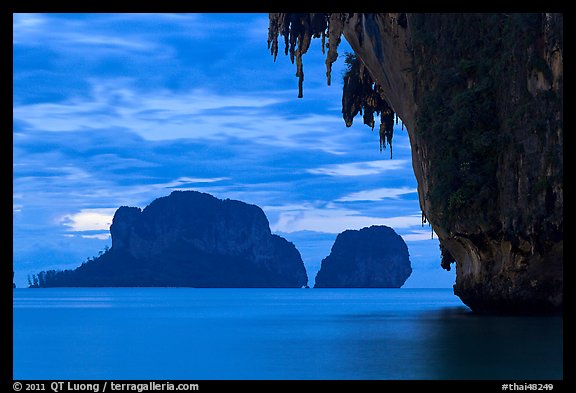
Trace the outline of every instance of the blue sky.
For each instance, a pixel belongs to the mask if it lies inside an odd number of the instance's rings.
[[[407,242],[414,271],[404,287],[452,287],[455,273],[441,270],[438,242],[428,226],[422,227],[408,137],[398,124],[393,138],[394,158],[390,159],[388,151],[380,152],[378,132],[363,125],[360,116],[349,129],[341,118],[342,55],[333,67],[332,86],[327,86],[320,40],[314,41],[304,59],[304,98],[299,99],[294,65],[280,53],[275,63],[267,48],[268,14],[13,14],[14,91],[13,116],[13,234],[15,283],[25,287],[27,275],[46,269],[73,268],[111,243],[108,230],[115,210],[123,205],[144,207],[156,198],[177,190],[195,190],[259,205],[268,217],[272,231],[295,243],[305,261],[311,286],[322,259],[327,256],[338,232],[381,224],[393,227]],[[338,53],[351,51],[344,39]]]

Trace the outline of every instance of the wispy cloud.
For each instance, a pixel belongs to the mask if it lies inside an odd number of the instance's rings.
[[[346,145],[330,137],[335,127],[344,127],[338,116],[313,114],[295,115],[276,111],[273,107],[287,101],[276,92],[254,92],[226,94],[198,88],[183,92],[174,92],[166,90],[140,91],[132,86],[129,80],[96,80],[92,81],[93,88],[89,96],[73,98],[63,102],[16,105],[13,110],[14,119],[27,127],[38,131],[61,132],[118,128],[129,130],[148,140],[200,139],[225,140],[231,138],[249,139],[257,143],[287,147],[309,148],[337,153]]]
[[[44,13],[15,13],[13,17],[13,42],[15,46],[37,47],[67,56],[81,54],[88,59],[97,59],[112,56],[151,56],[155,58],[174,58],[179,50],[172,40],[178,40],[193,44],[209,40],[216,50],[220,50],[225,47],[236,48],[247,42],[254,43],[260,40],[262,49],[266,50],[267,22],[267,14],[245,14],[230,18],[226,14],[174,13],[144,13],[80,14],[67,15]],[[233,45],[229,39],[232,32],[236,41]]]
[[[225,177],[209,178],[200,178],[184,177],[180,177],[173,182],[176,183],[172,185],[169,187],[180,186],[183,184],[192,183],[212,183],[219,182],[224,180],[228,180],[230,178]]]
[[[82,235],[79,236],[85,239],[91,239],[106,240],[110,238],[111,238],[110,233],[99,233],[101,234]]]
[[[437,238],[437,236],[433,234],[433,233],[431,229],[426,229],[428,230],[412,230],[409,232],[401,235],[404,240],[407,241],[424,241],[433,239],[434,237]]]
[[[145,40],[140,36],[133,34],[127,34],[120,36],[111,31],[102,28],[102,24],[98,22],[98,18],[89,24],[77,20],[54,17],[48,14],[13,14],[13,45],[42,46],[56,51],[69,53],[80,50],[84,51],[96,48],[100,51],[115,49],[127,52],[159,52],[159,45],[150,40]],[[98,52],[91,51],[92,56],[96,56]]]
[[[373,161],[357,162],[338,164],[329,165],[317,168],[308,169],[307,171],[311,174],[333,176],[357,176],[374,175],[388,171],[392,171],[400,169],[405,169],[408,162],[407,160],[399,159],[397,160],[383,160]]]
[[[339,233],[347,229],[359,229],[373,225],[385,225],[396,229],[401,228],[410,228],[421,224],[421,214],[386,217],[369,216],[357,211],[343,208],[333,207],[329,204],[319,207],[309,204],[305,204],[301,206],[296,206],[291,210],[280,210],[277,221],[271,224],[272,230],[280,232],[289,233],[301,231],[311,231],[327,233]]]
[[[22,32],[28,30],[35,29],[39,26],[43,25],[46,21],[44,17],[40,14],[20,13],[14,13],[13,16],[13,32]]]
[[[130,86],[130,80],[119,79],[117,80],[92,80],[92,90],[89,96],[72,98],[66,102],[52,103],[44,103],[16,106],[13,111],[15,119],[25,122],[36,130],[59,132],[87,129],[121,127],[131,129],[149,139],[156,140],[173,139],[185,137],[193,137],[193,121],[197,115],[204,115],[210,110],[214,116],[220,110],[233,108],[244,109],[249,108],[256,109],[281,102],[271,97],[263,97],[257,94],[249,94],[237,96],[224,95],[201,89],[194,89],[186,93],[174,93],[167,91],[139,92]],[[159,127],[164,123],[166,127]]]
[[[388,198],[389,199],[398,199],[400,196],[408,194],[416,193],[418,189],[411,187],[402,187],[398,188],[382,188],[370,190],[365,190],[353,193],[337,199],[335,200],[338,202],[368,201],[377,201]]]

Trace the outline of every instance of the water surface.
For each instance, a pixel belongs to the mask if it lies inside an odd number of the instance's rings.
[[[205,289],[183,288],[55,288],[51,289],[14,289],[14,379],[299,379],[508,379],[562,379],[563,367],[562,317],[525,317],[479,316],[472,314],[449,289]]]

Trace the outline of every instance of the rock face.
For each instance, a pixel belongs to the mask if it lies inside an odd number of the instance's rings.
[[[329,56],[325,62],[332,64],[341,33],[349,42],[361,64],[356,83],[345,85],[343,103],[364,98],[364,106],[371,107],[372,91],[378,91],[388,105],[380,111],[384,121],[389,107],[406,125],[412,148],[412,164],[418,184],[419,201],[424,216],[439,237],[442,253],[442,265],[447,271],[454,262],[457,274],[454,292],[476,312],[553,312],[562,310],[563,295],[563,14],[421,14],[385,13],[379,14],[271,14],[269,42],[273,51],[275,36],[284,35],[290,51],[299,59],[313,37],[328,37]],[[357,86],[368,86],[369,92],[358,91]]]
[[[329,255],[323,260],[315,281],[314,288],[398,288],[402,286],[410,275],[412,271],[407,247],[404,241],[393,229],[386,226],[372,226],[358,230],[346,230],[338,235]]]
[[[116,211],[111,227],[112,247],[106,253],[74,270],[54,273],[46,272],[43,276],[44,286],[173,286],[196,287],[301,287],[306,285],[308,280],[302,258],[294,245],[283,238],[271,233],[268,221],[264,213],[259,207],[234,200],[220,200],[208,194],[192,191],[175,191],[166,197],[158,198],[142,210],[136,207],[121,207]]]

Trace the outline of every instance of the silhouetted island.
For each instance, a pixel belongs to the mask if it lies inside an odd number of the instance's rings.
[[[73,270],[41,272],[38,276],[38,286],[45,287],[74,286],[170,286],[193,287],[301,287],[307,285],[308,280],[305,268],[299,252],[292,243],[281,237],[271,233],[268,221],[263,211],[257,206],[234,200],[220,200],[208,194],[194,191],[174,191],[169,196],[158,198],[142,210],[137,207],[120,207],[115,213],[111,227],[112,247],[103,254]]]
[[[357,230],[346,230],[338,235],[332,248],[329,256],[322,260],[321,267],[316,277],[314,288],[354,287],[359,288],[398,288],[403,285],[412,272],[408,249],[404,241],[392,228],[385,226],[373,226]]]

